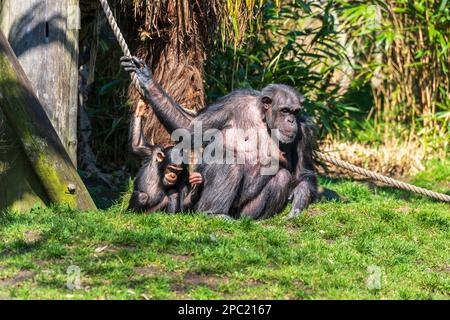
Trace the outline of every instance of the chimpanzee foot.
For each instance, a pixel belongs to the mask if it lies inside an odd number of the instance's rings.
[[[287,221],[295,219],[300,217],[302,213],[302,210],[298,209],[292,209],[287,216],[283,217],[285,218],[283,219]]]
[[[216,218],[217,218],[230,221],[234,221],[234,220],[231,216],[224,214],[209,214],[209,216]]]

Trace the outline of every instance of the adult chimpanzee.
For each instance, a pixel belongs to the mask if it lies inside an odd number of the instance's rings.
[[[135,178],[134,185],[134,189],[129,204],[129,209],[139,212],[148,212],[162,211],[170,213],[174,213],[192,208],[193,203],[197,199],[199,188],[191,189],[188,184],[197,185],[202,184],[202,176],[198,173],[193,173],[188,176],[187,170],[185,166],[175,161],[178,151],[171,147],[165,148],[155,145],[148,145],[142,131],[142,116],[145,112],[142,105],[138,105],[134,118],[132,118],[130,126],[129,139],[130,151],[142,159],[143,163]]]
[[[192,133],[196,125],[201,124],[203,132],[214,127],[225,135],[242,130],[255,129],[264,132],[259,145],[274,145],[277,151],[270,156],[276,157],[281,165],[272,175],[261,174],[264,165],[260,162],[239,164],[217,163],[204,163],[197,167],[204,180],[203,190],[195,207],[197,210],[213,214],[223,214],[235,217],[246,216],[258,219],[270,217],[283,209],[289,200],[293,202],[288,218],[297,217],[317,196],[317,184],[312,161],[313,135],[312,124],[309,118],[300,115],[304,98],[291,87],[284,85],[269,85],[261,91],[238,90],[221,99],[216,103],[203,110],[192,120],[153,79],[150,71],[143,61],[135,57],[122,57],[121,62],[126,71],[135,72],[145,94],[145,98],[163,125],[171,132],[184,127]],[[270,131],[276,132],[275,137]]]

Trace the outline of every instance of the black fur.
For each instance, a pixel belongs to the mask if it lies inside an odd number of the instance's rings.
[[[298,216],[317,196],[317,184],[312,157],[314,138],[312,124],[309,118],[300,115],[304,97],[291,87],[284,85],[269,85],[261,91],[239,90],[233,92],[212,105],[204,109],[193,119],[180,112],[180,108],[152,78],[147,66],[137,58],[129,58],[123,57],[121,62],[127,71],[136,72],[145,93],[145,98],[163,125],[171,132],[179,128],[185,128],[193,132],[195,123],[202,123],[203,132],[213,127],[224,133],[239,129],[260,129],[265,132],[262,143],[269,145],[275,143],[268,130],[279,129],[277,139],[280,143],[277,149],[279,154],[275,155],[281,164],[278,170],[271,175],[261,175],[263,164],[259,162],[255,164],[202,164],[196,169],[202,174],[204,182],[203,190],[195,206],[197,210],[213,214],[230,215],[234,217],[247,216],[257,219],[268,218],[279,212],[286,206],[288,199],[292,199],[292,209],[289,214],[290,218]]]
[[[129,204],[129,209],[138,212],[146,212],[148,213],[158,211],[170,213],[174,213],[190,209],[197,196],[198,191],[191,190],[188,181],[188,175],[187,168],[183,165],[177,165],[174,160],[176,151],[173,147],[165,148],[156,145],[152,146],[147,144],[142,134],[141,117],[134,117],[131,122],[130,128],[129,141],[131,152],[141,158],[143,163],[136,176],[134,183],[133,192]],[[168,169],[173,166],[180,167],[180,171],[178,174],[177,182],[173,185],[168,184],[165,179],[165,175]]]

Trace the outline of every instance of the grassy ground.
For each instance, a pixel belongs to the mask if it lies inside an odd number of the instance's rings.
[[[256,222],[248,220],[228,221],[199,214],[186,214],[173,216],[158,214],[145,216],[124,212],[121,202],[106,211],[80,212],[61,207],[46,209],[37,207],[26,213],[3,212],[0,219],[0,298],[53,299],[164,299],[172,298],[215,299],[243,298],[256,299],[445,299],[450,298],[450,205],[423,198],[388,188],[371,187],[358,182],[341,180],[337,181],[322,179],[321,183],[346,197],[346,201],[315,203],[299,220],[286,222],[281,216],[264,221]],[[446,192],[450,192],[450,161],[432,163],[427,171],[414,179],[417,184]],[[80,287],[70,290],[66,284],[76,284],[77,267],[80,271]]]

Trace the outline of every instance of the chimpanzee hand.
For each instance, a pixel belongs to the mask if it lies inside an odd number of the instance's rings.
[[[294,209],[291,209],[288,215],[284,217],[284,220],[292,220],[300,217],[302,212],[300,209],[292,208]]]
[[[315,184],[311,184],[312,176],[300,182],[294,189],[289,197],[291,199],[292,205],[291,211],[289,213],[286,217],[287,220],[298,218],[301,214],[303,210],[307,208],[310,203],[315,199],[317,192]]]
[[[125,56],[120,59],[122,67],[128,72],[133,73],[133,71],[136,75],[142,87],[147,87],[152,78],[152,74],[150,70],[143,60],[140,59],[134,56],[133,57]]]
[[[201,174],[197,172],[196,172],[189,174],[189,183],[193,186],[198,185],[203,183],[203,179]]]

